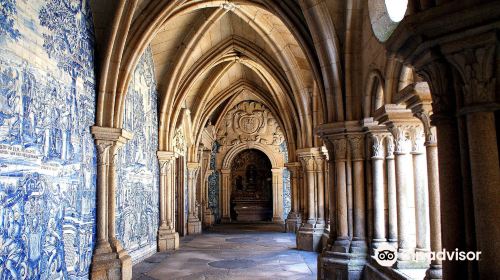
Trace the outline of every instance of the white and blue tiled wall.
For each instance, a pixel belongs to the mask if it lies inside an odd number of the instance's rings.
[[[151,48],[148,47],[140,59],[133,74],[126,97],[124,110],[123,129],[133,133],[133,138],[119,151],[117,169],[118,182],[117,187],[116,206],[117,236],[135,263],[156,252],[156,239],[158,226],[159,206],[159,177],[158,162],[156,154],[158,147],[157,93]]]
[[[94,244],[95,218],[96,160],[94,144],[89,128],[93,124],[95,115],[94,38],[91,14],[87,1],[71,1],[70,5],[58,0],[0,0],[0,93],[0,279],[87,279]]]
[[[94,124],[96,101],[96,82],[94,74],[94,38],[93,23],[88,0],[0,0],[0,108],[0,279],[88,279],[95,236],[96,152],[89,128]],[[117,235],[135,262],[155,251],[158,214],[157,114],[156,91],[151,50],[147,48],[134,72],[125,102],[124,129],[134,133],[134,138],[120,150],[117,171],[118,175],[117,204]]]

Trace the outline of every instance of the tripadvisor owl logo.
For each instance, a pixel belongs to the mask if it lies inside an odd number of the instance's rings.
[[[396,249],[392,246],[388,244],[382,244],[377,248],[376,247],[375,252],[374,257],[378,264],[389,267],[393,265],[396,262],[397,258],[397,254]]]

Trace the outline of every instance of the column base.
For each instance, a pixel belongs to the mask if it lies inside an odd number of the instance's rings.
[[[297,249],[307,251],[312,251],[317,252],[321,249],[320,247],[322,235],[324,231],[323,225],[316,227],[318,225],[307,224],[303,224],[297,233],[296,241]]]
[[[158,251],[161,252],[172,250],[177,250],[179,247],[179,234],[172,229],[159,229],[158,232]]]
[[[205,228],[209,228],[213,226],[215,222],[215,217],[210,208],[206,208],[204,212],[203,219],[203,227]]]
[[[345,238],[341,238],[337,237],[337,238],[333,243],[332,250],[330,251],[341,253],[349,253],[350,241],[346,236]]]
[[[200,234],[202,232],[201,227],[201,221],[197,220],[189,221],[187,226],[188,230],[188,235],[196,234]]]
[[[427,269],[425,278],[423,279],[428,280],[439,280],[443,278],[442,275],[442,265],[434,265],[430,264],[432,265]]]
[[[326,251],[318,256],[318,279],[345,280],[358,280],[362,279],[363,273],[364,268],[367,263],[367,254],[345,253]]]
[[[362,239],[358,239],[354,238],[351,242],[350,250],[350,253],[361,254],[366,254],[368,253],[368,249],[366,240]]]
[[[296,233],[299,230],[301,222],[300,214],[292,212],[291,211],[288,215],[288,216],[285,223],[285,231],[288,232]]]
[[[322,235],[321,240],[321,251],[329,249],[328,246],[330,243],[330,228],[328,227],[326,227]]]
[[[127,280],[132,279],[132,259],[123,248],[117,239],[111,240],[111,245],[108,244],[104,246],[97,246],[94,252],[91,266],[90,279],[110,279],[108,280],[116,279]],[[105,248],[109,246],[109,249]]]
[[[230,223],[231,222],[231,218],[229,217],[222,217],[221,219],[221,223]]]
[[[284,224],[283,218],[281,217],[273,217],[272,220],[274,223],[280,224]]]

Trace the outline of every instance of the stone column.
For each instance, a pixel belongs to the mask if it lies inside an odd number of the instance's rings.
[[[229,169],[222,169],[221,171],[222,189],[221,202],[220,204],[222,208],[222,213],[221,222],[226,223],[231,222],[230,204],[231,192],[231,170]]]
[[[364,158],[364,134],[358,133],[348,135],[349,144],[351,152],[351,157],[353,169],[353,236],[351,244],[350,252],[353,253],[363,254],[367,252],[366,235],[365,227],[366,223],[365,218],[365,203]]]
[[[317,196],[316,201],[317,215],[316,224],[325,224],[325,207],[324,200],[325,194],[324,196],[325,188],[324,164],[325,158],[321,153],[314,157],[316,169],[316,190]]]
[[[394,138],[395,153],[395,171],[397,203],[397,219],[398,241],[398,261],[396,265],[399,269],[410,265],[415,266],[413,259],[415,248],[415,211],[413,163],[413,159],[410,153],[412,146],[411,137],[410,137],[412,129],[421,124],[413,115],[411,111],[407,109],[405,105],[386,104],[375,112],[375,119],[380,123],[384,124],[388,127]],[[388,191],[391,191],[390,181],[392,176],[390,168],[388,165]]]
[[[113,145],[113,141],[101,140],[96,140],[97,152],[97,192],[96,215],[96,233],[97,241],[95,249],[96,252],[109,253],[111,252],[111,248],[108,237],[108,203],[109,205],[108,196],[108,169],[110,158],[110,149]]]
[[[175,230],[174,220],[175,218],[175,185],[174,181],[175,175],[175,156],[174,152],[166,151],[158,151],[157,154],[160,170],[160,226],[158,230],[158,251],[161,252],[169,250],[175,250],[179,248],[179,235]]]
[[[347,140],[344,138],[331,139],[334,151],[335,163],[335,168],[336,186],[335,190],[336,196],[337,213],[336,217],[337,221],[336,226],[337,236],[334,245],[334,251],[347,252],[350,244],[349,238],[348,223],[347,196],[346,173],[347,147]]]
[[[441,235],[441,220],[440,201],[439,180],[438,157],[438,152],[436,134],[436,129],[430,123],[430,119],[428,111],[421,109],[419,109],[413,114],[422,121],[425,133],[425,144],[426,150],[428,187],[429,199],[430,232],[430,246],[432,252],[439,252],[442,250]],[[426,280],[437,279],[442,279],[442,261],[436,258],[431,261],[430,266],[426,272]]]
[[[92,126],[90,131],[93,134],[97,148],[97,187],[96,222],[97,226],[96,230],[97,242],[92,259],[91,278],[94,279],[106,278],[119,279],[132,279],[132,260],[116,237],[115,227],[116,193],[116,158],[118,150],[127,141],[132,138],[132,134],[124,130],[115,128]]]
[[[397,206],[396,176],[394,154],[395,145],[394,147],[394,140],[392,135],[387,135],[385,139],[386,149],[386,165],[387,189],[388,211],[388,223],[387,242],[397,249],[398,235],[398,229]]]
[[[447,60],[455,69],[457,84],[461,85],[463,107],[459,108],[458,114],[465,117],[467,136],[468,158],[470,162],[470,176],[472,184],[472,197],[474,208],[475,232],[477,251],[481,251],[481,259],[478,263],[479,271],[479,279],[489,279],[500,278],[500,268],[498,264],[498,253],[500,249],[500,208],[497,204],[500,200],[500,172],[498,130],[498,112],[500,108],[499,96],[497,87],[500,56],[498,52],[499,47],[498,34],[495,29],[486,33],[469,37],[465,40],[450,43],[442,47]],[[461,156],[466,156],[463,152]]]
[[[429,210],[427,176],[427,167],[426,156],[424,148],[425,137],[422,124],[419,124],[414,126],[411,132],[412,145],[412,149],[411,153],[413,157],[413,164],[415,200],[416,232],[416,252],[429,252],[430,247],[429,214]]]
[[[413,191],[414,187],[413,170],[413,162],[410,154],[411,148],[411,142],[408,136],[411,125],[405,124],[397,124],[391,123],[389,128],[393,135],[395,140],[395,151],[396,175],[397,195],[398,241],[398,267],[402,267],[404,262],[412,261],[412,256],[415,252],[415,248],[412,236],[414,234],[415,222],[415,215],[413,207]]]
[[[324,165],[324,174],[325,178],[324,183],[324,194],[325,192],[324,198],[325,208],[324,206],[325,217],[325,221],[328,232],[329,234],[330,214],[329,216],[330,208],[330,197],[331,195],[329,189],[331,177],[329,167],[329,162],[328,164],[329,158],[328,151],[324,145],[322,148],[322,152],[324,156],[325,160]]]
[[[302,223],[297,235],[297,239],[296,240],[298,249],[310,251],[318,251],[321,240],[321,236],[324,229],[324,224],[317,224],[316,201],[316,191],[317,187],[316,176],[316,167],[315,158],[319,153],[317,148],[309,148],[307,149],[302,149],[297,151],[298,156],[302,163],[305,172],[304,185],[306,193],[305,198],[306,215],[302,219]]]
[[[286,220],[286,232],[297,232],[300,226],[301,220],[299,209],[299,181],[300,163],[296,162],[293,162],[285,164],[289,170],[290,174],[291,196],[291,209]]]
[[[372,162],[373,204],[373,234],[372,245],[373,249],[377,249],[379,246],[387,241],[386,236],[385,211],[384,210],[385,199],[384,180],[384,166],[385,148],[384,141],[387,136],[387,133],[381,132],[371,132],[370,134],[372,141]]]
[[[196,202],[196,189],[199,171],[200,171],[200,164],[195,162],[187,162],[188,180],[188,200],[189,204],[188,219],[188,234],[197,234],[201,233],[201,221],[199,220]]]
[[[321,149],[320,156],[321,160],[320,164],[322,165],[321,170],[321,174],[319,173],[317,174],[318,180],[324,186],[319,187],[322,192],[321,196],[324,198],[320,200],[323,204],[322,208],[321,206],[322,213],[319,213],[319,216],[323,217],[324,223],[324,229],[321,240],[321,251],[328,249],[330,237],[330,217],[329,212],[330,214],[329,207],[330,203],[329,198],[330,198],[329,187],[329,179],[330,181],[329,172],[329,166],[327,162],[328,160],[328,151],[324,145]]]
[[[283,224],[283,168],[272,168],[272,180],[273,202],[273,222]]]
[[[336,235],[332,244],[326,248],[318,258],[318,279],[346,279],[355,280],[362,279],[364,268],[366,264],[366,256],[363,252],[367,248],[362,249],[365,236],[364,228],[365,223],[361,222],[364,218],[364,213],[355,212],[355,223],[359,225],[354,230],[356,233],[356,243],[350,251],[351,245],[348,226],[347,183],[347,172],[346,165],[348,149],[348,140],[345,136],[349,134],[357,135],[361,134],[361,129],[358,123],[348,122],[340,122],[322,125],[318,129],[318,133],[323,140],[328,150],[330,159],[334,159],[334,168],[331,175],[335,178],[334,190],[333,195],[335,199],[331,205],[335,205],[336,213],[335,217],[331,217],[331,229]],[[353,175],[354,183],[354,195],[356,206],[360,203],[364,203],[364,190],[360,190],[359,187],[364,188],[364,180],[358,178],[358,174],[363,172],[363,168],[357,163],[359,156],[353,156],[354,161],[353,168],[355,174]],[[347,133],[347,129],[352,130]]]
[[[329,152],[329,156],[327,162],[327,166],[329,174],[329,182],[325,190],[329,193],[328,200],[329,198],[329,227],[328,248],[332,246],[335,241],[337,236],[336,227],[336,205],[335,182],[335,162],[333,159],[333,148],[331,148],[332,152]]]

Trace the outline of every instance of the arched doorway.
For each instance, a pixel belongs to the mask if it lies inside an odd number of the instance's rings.
[[[231,220],[238,222],[248,222],[271,221],[273,216],[272,169],[271,163],[266,154],[256,149],[248,149],[237,154],[231,164],[231,189],[230,206]]]

